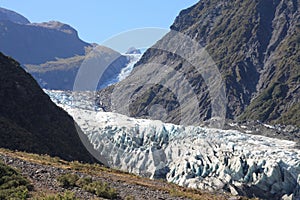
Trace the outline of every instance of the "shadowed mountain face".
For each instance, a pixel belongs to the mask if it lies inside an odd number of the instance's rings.
[[[0,138],[0,147],[11,149],[50,155],[60,157],[69,160],[78,160],[88,162],[94,161],[81,142],[80,137],[86,139],[84,135],[78,135],[75,125],[77,126],[71,117],[64,111],[55,105],[45,93],[40,89],[38,85],[29,74],[24,71],[16,61],[0,53],[0,68],[1,72],[0,77]]]
[[[228,100],[226,118],[240,120],[259,120],[264,122],[300,125],[300,16],[300,1],[278,0],[273,1],[265,0],[251,1],[233,0],[222,2],[215,0],[202,0],[193,6],[181,12],[171,27],[172,30],[182,33],[203,46],[212,58],[222,76],[226,91],[226,95]],[[179,80],[173,83],[168,80],[162,84],[154,84],[144,91],[142,87],[130,94],[130,115],[135,117],[150,118],[156,118],[150,115],[152,107],[156,105],[162,106],[168,115],[162,118],[165,122],[180,123],[181,119],[189,116],[192,124],[199,124],[199,120],[208,120],[212,115],[211,101],[212,97],[208,91],[208,86],[202,74],[193,72],[193,65],[179,55],[155,47],[160,46],[168,46],[177,45],[188,50],[191,47],[184,43],[170,43],[172,35],[168,34],[151,49],[147,50],[140,61],[136,65],[134,71],[128,78],[110,88],[100,91],[100,100],[107,111],[111,107],[107,100],[110,93],[129,84],[139,76],[140,80],[147,79],[148,74],[142,73],[150,68],[153,73],[161,66],[166,66],[184,75],[198,100],[197,105],[193,104],[185,106],[197,107],[200,111],[186,114],[186,108],[182,108],[178,100],[174,97],[174,93],[181,94],[187,99],[186,93]],[[170,91],[162,86],[171,85],[179,91]]]

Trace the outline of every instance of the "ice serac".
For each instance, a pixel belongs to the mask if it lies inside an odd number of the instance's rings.
[[[153,178],[163,178],[170,182],[189,187],[215,191],[219,190],[252,197],[259,197],[265,199],[300,199],[300,150],[294,147],[295,143],[291,141],[275,139],[262,136],[245,134],[235,130],[223,130],[192,126],[182,126],[144,119],[136,119],[114,113],[95,111],[100,108],[93,103],[88,103],[95,94],[82,92],[67,95],[63,92],[47,91],[53,101],[65,109],[68,113],[72,115],[89,139],[94,148],[105,162],[109,166]]]

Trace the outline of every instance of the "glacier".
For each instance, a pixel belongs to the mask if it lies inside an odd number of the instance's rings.
[[[123,80],[130,75],[130,74],[133,69],[135,64],[141,59],[142,55],[143,54],[122,54],[125,56],[129,59],[129,62],[126,67],[123,68],[118,76],[118,82]]]
[[[117,76],[108,80],[102,84],[101,84],[100,88],[102,88],[102,89],[119,82],[123,80],[124,79],[129,76],[133,69],[135,64],[139,61],[142,56],[142,54],[128,54],[124,53],[126,54],[121,54],[127,58],[128,62],[121,70],[119,73],[120,74],[114,74]]]
[[[78,92],[50,91],[44,90],[56,104],[67,111],[79,125],[82,130],[88,137],[90,143],[102,159],[100,161],[110,167],[152,178],[163,179],[182,186],[213,191],[223,191],[230,192],[235,195],[243,195],[251,197],[258,197],[264,199],[300,199],[300,150],[295,147],[295,142],[242,133],[236,130],[223,130],[204,127],[174,125],[152,120],[131,118],[120,114],[101,111],[93,102],[93,92]]]

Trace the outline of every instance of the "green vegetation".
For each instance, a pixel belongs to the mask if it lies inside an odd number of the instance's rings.
[[[300,84],[300,50],[300,29],[296,29],[296,32],[292,35],[279,46],[275,56],[277,58],[273,61],[274,63],[274,67],[271,73],[273,73],[273,77],[267,88],[261,91],[257,98],[255,98],[246,110],[244,114],[239,118],[243,120],[248,119],[252,119],[271,122],[275,124],[279,123],[287,125],[295,125],[300,127],[300,100],[297,96],[297,88]]]
[[[215,0],[204,0],[185,10],[178,16],[171,28],[185,34],[198,41],[203,45],[217,66],[223,78],[228,99],[227,110],[227,118],[231,119],[252,120],[258,120],[268,123],[281,123],[285,125],[295,125],[300,126],[299,114],[300,100],[299,96],[300,74],[300,25],[296,11],[293,7],[297,7],[297,2],[292,2],[288,4],[263,0],[253,1],[238,0],[222,2]],[[179,110],[180,106],[174,104],[174,98],[168,98],[167,92],[160,92],[156,86],[143,93],[137,90],[130,108],[131,116],[138,117],[151,117],[146,111],[154,104],[159,104],[167,108],[166,105],[173,105],[168,108],[168,118],[173,123],[178,123],[175,110]],[[173,66],[183,65],[179,72],[188,74],[188,68],[183,59],[164,51],[151,49],[146,51],[135,70],[142,69],[144,64],[156,62]],[[202,119],[210,108],[208,104],[202,103],[201,99],[208,99],[204,92],[204,83],[196,76],[187,77],[187,79],[192,80],[195,86],[194,91],[199,97],[199,105]],[[284,13],[292,18],[279,17],[278,8]]]
[[[29,181],[25,178],[16,170],[0,162],[0,198],[1,200],[16,199],[21,199],[19,200],[26,199],[29,195],[29,191],[33,189]]]
[[[128,196],[124,199],[127,200],[135,200],[135,197],[133,196]]]
[[[87,185],[91,184],[93,182],[91,177],[87,176],[89,177],[80,178],[76,183],[76,185],[82,188]]]
[[[74,193],[73,193],[69,191],[66,192],[62,194],[56,194],[48,195],[44,194],[39,197],[33,199],[36,200],[79,200],[75,197]]]
[[[101,197],[109,199],[116,199],[118,196],[118,192],[113,188],[109,186],[108,185],[107,183],[103,183],[100,181],[95,181],[91,183],[90,183],[87,185],[83,186],[83,189],[88,192],[95,194],[99,197]]]
[[[209,37],[206,48],[218,66],[226,83],[228,96],[232,102],[242,102],[246,109],[238,105],[232,108],[228,107],[228,113],[232,113],[233,117],[240,116],[239,120],[258,120],[270,123],[281,123],[287,125],[295,125],[300,126],[300,107],[299,90],[295,89],[300,85],[300,24],[295,24],[295,28],[291,27],[291,31],[274,50],[274,54],[269,57],[270,63],[264,63],[265,56],[263,52],[266,52],[270,38],[272,34],[270,26],[274,16],[271,11],[277,8],[264,1],[246,1],[236,0],[225,4],[221,11],[221,17],[215,19],[216,24],[210,29],[206,28],[206,24],[197,24],[197,26],[190,27],[189,32],[202,30],[200,38]],[[214,1],[210,1],[211,3],[202,9],[195,9],[189,14],[196,18],[198,22],[205,22],[208,13],[215,15],[214,7],[218,3]],[[256,52],[251,56],[257,60],[255,61],[247,59],[248,45],[255,41],[260,43]],[[261,77],[265,77],[264,83],[266,86],[260,89],[257,97],[252,100],[250,96],[245,94],[245,91],[250,94],[256,92],[257,82]],[[255,68],[264,68],[267,69],[260,78]],[[208,19],[207,24],[211,23]]]
[[[279,117],[278,109],[275,109],[276,106],[284,97],[285,99],[286,91],[287,90],[285,85],[278,83],[274,83],[276,84],[271,85],[268,89],[264,90],[258,98],[247,108],[245,113],[242,115],[241,119],[253,119],[263,121],[265,121],[271,118],[275,119]]]
[[[26,69],[30,71],[32,73],[44,73],[50,71],[54,69],[59,70],[69,70],[75,68],[79,68],[85,58],[85,56],[77,56],[79,55],[72,57],[63,59],[61,58],[54,61],[49,61],[43,64],[37,65],[33,65],[29,64],[25,65]]]
[[[106,183],[104,183],[100,181],[93,181],[91,177],[89,177],[79,178],[79,176],[75,174],[69,173],[71,174],[65,174],[58,177],[57,180],[62,187],[68,188],[75,187],[79,187],[86,191],[96,195],[99,197],[101,197],[109,199],[115,199],[119,196],[117,190],[111,187]]]
[[[289,111],[285,113],[279,118],[278,123],[285,124],[294,124],[299,126],[300,128],[300,103],[296,104],[294,104],[289,110]]]
[[[76,183],[79,179],[78,175],[70,173],[71,174],[65,174],[58,177],[57,180],[59,182],[60,186],[66,188],[75,187],[76,185]]]

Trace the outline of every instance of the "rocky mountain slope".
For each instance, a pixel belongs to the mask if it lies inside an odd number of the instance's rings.
[[[226,118],[238,120],[259,120],[265,122],[300,125],[300,67],[299,53],[300,45],[300,2],[296,0],[292,1],[284,0],[267,1],[263,0],[253,1],[231,0],[222,2],[214,0],[202,0],[193,6],[181,12],[171,27],[172,31],[146,52],[136,66],[132,74],[122,82],[99,93],[100,99],[106,110],[115,110],[115,107],[121,107],[118,112],[132,116],[155,119],[157,117],[151,115],[151,109],[159,105],[166,114],[158,119],[165,121],[180,124],[183,119],[187,119],[192,124],[197,124],[201,121],[214,117],[214,109],[222,114],[222,107],[211,106],[216,94],[210,89],[218,81],[210,82],[210,79],[215,79],[215,74],[203,73],[203,69],[210,64],[216,65],[224,84],[227,99],[226,108]],[[199,47],[194,48],[191,44],[182,40],[172,41],[176,34],[181,33],[196,43],[202,45],[209,54],[205,55]],[[208,59],[197,58],[193,63],[193,57],[197,52]],[[184,103],[190,100],[193,94],[197,100],[191,103]],[[131,90],[124,90],[128,85],[137,86]],[[127,105],[121,97],[128,97],[129,109]],[[147,77],[159,77],[154,83]],[[108,98],[113,98],[113,102],[106,102]],[[149,80],[147,88],[144,80]],[[161,69],[172,70],[168,73]],[[192,95],[187,95],[188,91],[192,91]],[[181,75],[173,78],[176,73]],[[124,92],[115,94],[118,90]],[[166,74],[162,78],[161,72]],[[163,81],[157,81],[160,77]],[[115,97],[111,97],[111,92]]]
[[[88,162],[94,161],[82,144],[80,137],[84,140],[86,139],[84,135],[78,133],[80,129],[76,129],[77,125],[69,115],[60,108],[58,108],[42,90],[30,75],[24,71],[16,61],[0,53],[0,104],[0,147],[11,149],[50,155],[54,156],[58,156],[67,160],[78,160]]]
[[[102,46],[94,46],[91,51],[84,55],[78,55],[73,57],[51,61],[42,64],[36,65],[31,65],[27,64],[24,67],[37,81],[41,87],[46,89],[61,90],[73,90],[75,80],[79,71],[81,67],[85,68],[89,68],[88,70],[96,72],[101,68],[105,69],[102,75],[98,80],[97,89],[101,89],[112,83],[118,82],[118,76],[122,71],[131,61],[130,56],[121,55],[121,54],[109,48]],[[113,61],[110,63],[108,62]]]

